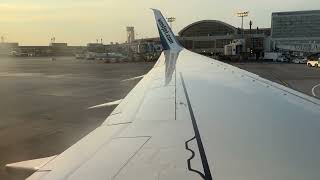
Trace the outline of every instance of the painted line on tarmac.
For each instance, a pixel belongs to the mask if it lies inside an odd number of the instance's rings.
[[[279,79],[277,80],[281,81],[281,83],[285,85],[285,86],[290,88],[290,85],[286,82],[283,80]]]
[[[277,77],[274,73],[270,73],[271,76],[277,80],[281,82],[281,84],[289,88],[291,88],[291,86],[285,81]]]
[[[318,87],[320,87],[320,84],[317,85],[316,85],[312,88],[312,92],[313,96],[317,97],[316,92],[315,94],[315,89]]]
[[[281,84],[289,88],[291,88],[291,86],[289,85],[290,84],[285,81],[279,78],[273,74],[271,74],[273,77],[274,78],[277,80],[281,82]]]

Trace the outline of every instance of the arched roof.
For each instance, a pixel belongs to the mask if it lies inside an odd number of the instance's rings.
[[[205,36],[215,36],[232,34],[236,34],[237,30],[236,28],[229,24],[225,23],[221,21],[215,20],[202,20],[204,21],[199,21],[191,24],[186,27],[179,32],[179,36],[186,37]]]

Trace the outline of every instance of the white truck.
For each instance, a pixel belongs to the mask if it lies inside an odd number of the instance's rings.
[[[264,60],[271,60],[275,62],[288,62],[288,59],[284,57],[282,53],[274,52],[265,52],[264,55]]]

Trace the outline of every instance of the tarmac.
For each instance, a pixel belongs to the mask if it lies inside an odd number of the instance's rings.
[[[300,64],[278,63],[273,63],[267,62],[269,63],[233,63],[233,65],[258,75],[264,78],[280,84],[303,93],[320,99],[320,68],[314,68],[309,67],[305,64]]]
[[[129,91],[134,87],[138,80],[121,82],[122,80],[142,75],[152,68],[153,63],[128,63],[106,64],[101,61],[94,61],[76,60],[72,58],[57,58],[56,62],[48,58],[6,58],[0,57],[0,64],[0,175],[0,179],[9,180],[25,179],[26,175],[11,176],[4,169],[5,164],[44,157],[55,155],[62,152],[100,125],[112,111],[114,107],[106,107],[94,109],[88,109],[89,107],[124,98]],[[235,63],[233,65],[257,74],[263,77],[310,95],[320,97],[320,69],[310,68],[303,64],[252,63]]]
[[[101,61],[96,61],[76,60],[73,58],[57,58],[56,62],[48,58],[6,58],[0,57],[0,156],[0,180],[24,179],[25,175],[20,175],[10,176],[4,169],[5,164],[49,156],[59,154],[97,127],[104,121],[115,107],[108,107],[93,109],[88,109],[88,107],[124,98],[129,91],[133,88],[138,81],[131,81],[121,82],[122,80],[133,77],[143,75],[153,66],[153,63],[128,63],[106,64]]]

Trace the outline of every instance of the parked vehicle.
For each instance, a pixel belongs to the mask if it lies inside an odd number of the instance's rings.
[[[75,58],[78,59],[85,59],[86,58],[86,54],[84,53],[77,53],[76,55],[75,53]]]
[[[296,57],[298,58],[295,58],[291,61],[294,63],[299,64],[303,64],[307,62],[307,58],[305,57],[306,58],[300,57]]]
[[[289,62],[289,59],[284,56],[280,55],[282,56],[279,56],[276,60],[276,62]]]
[[[320,53],[318,53],[308,56],[307,66],[312,67],[319,67],[320,65],[319,60],[320,62]]]
[[[265,52],[264,56],[264,60],[267,60],[277,62],[289,62],[289,59],[285,57],[282,53],[274,52]]]
[[[319,60],[309,60],[308,59],[307,66],[312,67],[319,67]]]
[[[272,52],[265,52],[264,55],[264,60],[267,60],[276,61],[281,54],[282,53]]]

